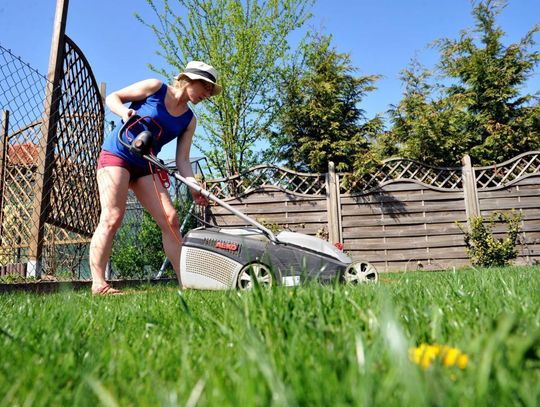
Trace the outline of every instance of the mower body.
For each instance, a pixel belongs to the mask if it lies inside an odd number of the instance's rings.
[[[350,258],[331,244],[319,238],[289,231],[284,231],[276,235],[278,242],[273,242],[257,228],[223,228],[196,228],[183,237],[180,269],[182,283],[185,287],[199,289],[229,289],[242,288],[242,281],[249,281],[249,273],[257,272],[261,270],[270,272],[269,281],[270,285],[280,285],[291,286],[300,284],[313,279],[326,283],[343,279],[344,272],[352,263]]]

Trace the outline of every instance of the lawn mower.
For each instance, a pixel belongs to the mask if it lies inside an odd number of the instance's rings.
[[[159,129],[159,125],[152,124],[153,118],[134,115],[123,125],[118,134],[119,141],[132,152],[141,156],[158,170],[163,171],[241,219],[250,226],[238,228],[227,228],[208,224],[190,231],[183,237],[180,265],[180,275],[181,283],[184,287],[198,289],[238,289],[243,290],[250,289],[256,284],[263,286],[281,285],[288,286],[299,285],[311,280],[327,283],[336,281],[353,284],[378,280],[378,274],[374,266],[366,261],[353,262],[351,258],[329,242],[313,236],[290,231],[282,231],[276,234],[258,222],[234,208],[197,184],[191,182],[182,176],[179,172],[168,167],[151,152],[154,136],[152,129]]]

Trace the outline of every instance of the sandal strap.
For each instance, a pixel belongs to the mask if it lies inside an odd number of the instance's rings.
[[[117,289],[112,288],[109,284],[106,284],[98,289],[93,291],[93,294],[98,295],[117,294],[121,293],[121,291]]]

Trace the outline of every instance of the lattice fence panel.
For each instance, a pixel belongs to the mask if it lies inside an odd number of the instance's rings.
[[[356,193],[367,193],[383,186],[391,182],[405,179],[418,182],[429,187],[440,190],[458,190],[462,188],[462,168],[438,167],[434,167],[408,159],[402,158],[394,158],[383,161],[382,165],[372,173],[364,175],[361,179],[356,180],[349,176],[344,176],[340,178],[340,192],[345,194]]]
[[[300,195],[326,195],[326,189],[325,174],[298,173],[287,169],[268,164],[254,167],[241,174],[230,177],[208,181],[207,186],[210,191],[219,198],[224,199],[234,197],[239,197],[258,190],[266,188],[277,189],[287,192]]]
[[[51,206],[47,221],[65,230],[79,233],[89,237],[97,225],[99,214],[99,200],[95,175],[95,170],[103,136],[104,111],[99,90],[85,57],[73,41],[66,37],[62,85],[62,94],[59,110],[61,119],[58,123],[53,171],[53,188],[51,192]]]
[[[528,175],[540,172],[540,151],[532,151],[520,155],[512,159],[497,165],[475,168],[475,173],[478,190],[505,187]]]

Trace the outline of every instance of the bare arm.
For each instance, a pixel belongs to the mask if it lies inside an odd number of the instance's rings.
[[[109,109],[114,113],[121,117],[125,121],[136,112],[132,109],[130,109],[123,104],[142,100],[158,91],[162,84],[161,80],[155,79],[147,79],[133,84],[112,93],[107,96],[106,103]]]

